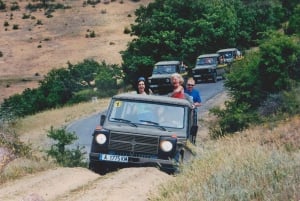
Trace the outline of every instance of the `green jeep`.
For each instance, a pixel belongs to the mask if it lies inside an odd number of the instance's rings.
[[[161,96],[131,94],[133,93],[127,93],[113,96],[106,114],[101,116],[100,125],[94,130],[89,157],[89,168],[97,173],[104,174],[122,167],[147,166],[152,166],[157,167],[168,173],[173,173],[177,171],[180,163],[184,159],[188,159],[191,155],[187,145],[188,141],[194,142],[198,128],[197,125],[193,125],[193,111],[191,103],[187,100]]]
[[[152,91],[154,93],[163,94],[171,92],[173,89],[173,85],[172,87],[170,76],[174,73],[178,73],[182,75],[185,81],[187,78],[187,74],[186,67],[179,61],[161,61],[157,63],[156,63],[153,69],[152,75],[148,79],[149,87]]]
[[[192,70],[193,79],[198,83],[200,81],[206,81],[210,80],[213,82],[217,82],[219,77],[223,78],[224,75],[226,71],[226,67],[227,65],[226,63],[221,61],[220,58],[221,60],[220,54],[216,53],[211,53],[213,54],[203,54],[197,57],[196,63],[194,68]]]

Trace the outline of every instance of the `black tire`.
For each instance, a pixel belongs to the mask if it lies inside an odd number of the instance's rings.
[[[89,169],[98,174],[103,175],[104,175],[109,172],[108,169],[108,167],[104,165],[93,162],[90,162],[89,165]]]
[[[212,78],[212,80],[215,84],[217,81],[217,73],[215,73],[217,72],[213,73]]]

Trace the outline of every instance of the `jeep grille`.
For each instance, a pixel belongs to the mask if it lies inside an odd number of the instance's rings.
[[[158,152],[159,137],[155,136],[136,135],[132,134],[122,133],[118,133],[112,132],[110,136],[109,147],[110,150],[114,150],[118,151],[135,153],[152,154],[157,154]]]
[[[211,69],[196,69],[198,70],[194,70],[193,73],[194,74],[204,74],[212,72],[211,71]]]
[[[171,86],[170,79],[171,78],[154,78],[152,79],[151,80],[151,84],[159,84],[157,85],[170,84]]]

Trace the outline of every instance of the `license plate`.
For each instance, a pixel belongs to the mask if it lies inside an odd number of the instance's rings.
[[[150,85],[151,88],[157,88],[159,86],[157,85]]]
[[[194,77],[201,77],[201,75],[194,75]]]
[[[128,156],[113,155],[109,154],[100,154],[99,159],[99,160],[104,161],[110,161],[117,162],[128,163]]]

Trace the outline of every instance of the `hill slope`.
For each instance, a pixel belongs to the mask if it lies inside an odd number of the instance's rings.
[[[62,3],[71,7],[70,9],[56,10],[52,14],[53,18],[47,18],[44,14],[44,10],[38,10],[35,12],[29,13],[25,8],[28,3],[27,1],[18,1],[21,10],[16,11],[10,11],[10,3],[7,3],[7,12],[0,12],[0,23],[2,26],[0,29],[0,51],[4,54],[0,59],[0,102],[11,95],[16,93],[20,93],[26,88],[37,87],[37,81],[43,78],[51,69],[65,67],[68,62],[75,64],[89,58],[100,62],[104,60],[109,64],[121,64],[121,56],[119,52],[126,49],[127,43],[133,39],[129,34],[124,34],[124,29],[130,27],[130,24],[134,23],[134,12],[139,6],[148,4],[152,0],[142,0],[138,2],[134,2],[129,0],[115,1],[107,4],[101,3],[94,6],[88,5],[83,7],[83,1],[75,0],[58,0],[54,3]],[[25,14],[31,16],[27,19],[22,19]],[[93,32],[95,33],[95,37],[87,37]],[[13,29],[14,25],[18,25],[18,29]],[[10,25],[4,26],[5,21]]]

